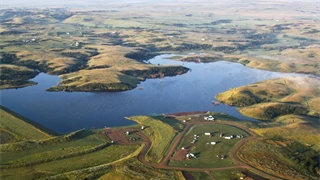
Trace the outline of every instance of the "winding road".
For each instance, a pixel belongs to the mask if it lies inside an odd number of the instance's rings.
[[[265,178],[276,180],[280,180],[281,178],[268,174],[251,166],[240,160],[238,156],[236,155],[238,151],[243,145],[249,141],[258,137],[258,135],[249,129],[232,123],[224,122],[192,122],[187,124],[183,131],[178,134],[173,144],[169,150],[167,154],[161,161],[159,164],[148,162],[145,157],[152,144],[149,138],[140,131],[136,132],[144,141],[145,145],[140,152],[138,156],[138,160],[147,165],[155,168],[173,170],[185,171],[204,172],[208,174],[213,180],[215,178],[209,173],[212,171],[222,170],[239,169],[247,169]],[[242,140],[238,143],[236,145],[233,149],[230,154],[231,158],[235,160],[238,165],[234,166],[214,168],[205,168],[183,167],[176,167],[168,166],[169,161],[176,148],[186,132],[194,125],[203,124],[213,124],[211,123],[230,125],[244,130],[250,134],[250,136]]]

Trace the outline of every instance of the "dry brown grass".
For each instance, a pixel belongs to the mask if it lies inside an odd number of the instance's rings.
[[[19,66],[10,64],[0,64],[0,69],[2,67],[6,67],[11,69],[15,71],[35,71],[31,69],[23,66]]]
[[[298,168],[301,164],[296,161],[297,157],[303,154],[307,156],[312,152],[319,151],[320,147],[319,143],[320,139],[320,134],[319,130],[320,126],[318,118],[309,116],[293,115],[287,115],[276,118],[273,123],[260,123],[258,128],[251,129],[262,137],[249,142],[239,150],[238,156],[244,161],[257,168],[286,179],[317,179],[315,176],[305,172],[306,168]]]
[[[118,46],[91,46],[89,47],[97,48],[99,53],[99,55],[92,57],[88,62],[89,67],[102,66],[107,66],[112,69],[115,70],[119,71],[128,70],[135,70],[133,69],[141,70],[146,69],[152,65],[143,64],[139,62],[125,57],[125,54],[135,51],[133,48],[130,48]]]
[[[59,76],[63,79],[64,86],[82,86],[95,83],[103,84],[120,83],[126,83],[130,84],[140,80],[131,78],[121,73],[121,71],[128,70],[145,70],[153,66],[138,62],[128,58],[124,57],[126,53],[134,51],[135,50],[131,48],[127,48],[119,46],[90,46],[90,48],[98,48],[99,55],[92,57],[87,63],[90,68],[99,67],[96,69],[86,69],[71,73]],[[68,80],[70,80],[73,82],[68,83]],[[106,68],[99,68],[101,67],[108,67]],[[129,81],[133,79],[133,82]],[[127,79],[127,81],[124,80]]]
[[[318,103],[320,94],[320,80],[316,78],[304,77],[285,77],[287,78],[273,79],[264,81],[250,85],[232,89],[225,92],[221,93],[216,96],[218,100],[230,104],[246,106],[239,109],[240,112],[251,117],[257,117],[265,111],[267,107],[273,106],[279,103],[298,103],[303,105],[309,109],[309,114],[319,116],[320,112]],[[244,104],[247,102],[238,102],[239,99],[246,100],[252,103]],[[270,101],[274,103],[269,103],[257,104],[255,103],[267,102]],[[253,104],[257,105],[249,106]],[[259,99],[255,101],[255,99]]]
[[[285,115],[287,116],[283,116],[276,119],[276,123],[279,124],[275,127],[270,127],[254,129],[255,132],[264,137],[271,137],[280,136],[284,138],[284,139],[288,139],[293,140],[310,147],[315,150],[319,150],[320,148],[319,141],[320,143],[320,134],[319,130],[320,126],[319,125],[318,118],[304,116],[296,115]]]
[[[281,150],[283,146],[274,141],[270,141],[266,142],[262,138],[256,139],[250,141],[238,151],[238,156],[244,161],[250,164],[256,168],[268,173],[278,176],[285,179],[297,179],[301,180],[306,178],[307,176],[300,174],[300,172],[295,169],[294,170],[295,164],[293,161],[288,160],[284,153]],[[281,144],[284,145],[286,144]]]

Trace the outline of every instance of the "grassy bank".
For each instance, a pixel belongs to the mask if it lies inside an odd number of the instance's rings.
[[[318,88],[320,84],[320,82],[317,78],[303,77],[285,77],[287,78],[273,79],[264,81],[241,87],[235,88],[219,94],[215,96],[220,102],[236,106],[240,106],[239,111],[243,114],[250,117],[265,120],[271,120],[280,116],[291,114],[311,115],[316,117],[320,115],[320,110],[318,105],[320,92]]]
[[[16,142],[24,140],[36,140],[52,138],[56,133],[44,127],[39,124],[24,117],[2,106],[0,106],[0,115],[1,119],[0,123],[1,137],[1,144],[8,143]]]
[[[146,159],[152,162],[156,162],[158,163],[163,159],[165,155],[165,151],[169,148],[169,146],[176,135],[177,131],[169,125],[168,124],[163,122],[155,117],[143,116],[135,116],[130,118],[130,120],[136,121],[138,123],[143,126],[146,126],[146,129],[142,132],[148,136],[152,143],[151,147],[148,152],[146,156]]]

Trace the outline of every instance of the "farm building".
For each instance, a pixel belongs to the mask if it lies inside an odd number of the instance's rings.
[[[205,135],[211,136],[211,133],[207,132],[206,131]]]
[[[210,142],[211,145],[215,145],[217,143],[215,142]]]

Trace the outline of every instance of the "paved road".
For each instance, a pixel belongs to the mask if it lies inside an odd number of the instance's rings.
[[[247,169],[259,175],[269,179],[277,180],[281,180],[281,178],[268,174],[253,167],[245,163],[238,158],[237,153],[240,147],[249,141],[258,137],[258,135],[249,129],[232,123],[224,122],[194,122],[187,124],[183,131],[179,133],[173,144],[166,155],[159,164],[152,163],[146,160],[145,157],[152,143],[149,138],[140,131],[136,133],[143,138],[145,145],[141,151],[138,156],[139,161],[149,166],[156,168],[172,170],[186,171],[205,172],[213,179],[214,179],[210,172],[211,171],[223,170],[238,169]],[[236,161],[238,165],[234,166],[215,168],[203,168],[181,167],[174,167],[168,166],[168,161],[170,160],[171,156],[176,149],[183,136],[193,125],[204,124],[212,124],[214,123],[219,124],[223,124],[233,126],[244,130],[250,134],[251,136],[243,139],[235,146],[230,154],[232,158]]]

